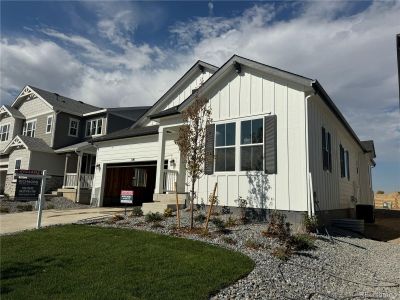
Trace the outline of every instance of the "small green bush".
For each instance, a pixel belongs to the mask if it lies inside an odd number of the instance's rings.
[[[272,255],[276,257],[281,260],[286,261],[289,259],[292,254],[291,248],[289,247],[283,246],[279,246],[272,251]]]
[[[262,248],[262,244],[253,239],[247,239],[244,244],[245,246],[246,247],[254,250],[258,250],[258,249]]]
[[[290,236],[291,232],[290,227],[290,223],[286,222],[286,216],[283,214],[277,211],[272,211],[270,214],[269,219],[266,230],[261,232],[263,236],[279,238],[278,239],[283,242],[288,240]]]
[[[149,223],[150,222],[159,222],[163,220],[164,219],[162,215],[160,213],[156,212],[157,213],[150,213],[146,214],[145,219],[145,221]]]
[[[169,218],[167,217],[172,217],[173,215],[173,210],[170,208],[166,208],[164,211],[164,212],[163,216]]]
[[[31,211],[33,210],[33,206],[30,204],[26,204],[28,205],[17,205],[17,209],[23,211]]]
[[[219,218],[213,218],[211,221],[216,227],[219,230],[217,231],[221,231],[225,230],[225,225],[224,221]]]
[[[306,231],[306,232],[311,233],[316,232],[316,231],[318,227],[318,221],[317,216],[311,216],[310,218],[306,212],[303,216],[303,224]]]
[[[379,191],[378,189],[377,194],[384,194],[384,191],[380,190]]]
[[[194,221],[200,223],[204,223],[206,219],[206,216],[205,215],[200,213],[200,215],[199,213],[196,217],[195,215]]]
[[[298,234],[291,236],[289,242],[289,246],[295,251],[304,251],[313,250],[316,248],[315,243],[315,239],[311,236],[307,234]]]
[[[9,213],[10,211],[9,207],[0,207],[0,213]]]
[[[230,245],[236,245],[237,243],[238,242],[234,239],[230,237],[223,236],[222,239],[223,242]]]
[[[144,216],[143,215],[143,213],[142,208],[137,206],[138,207],[133,207],[132,211],[131,216],[136,217]]]

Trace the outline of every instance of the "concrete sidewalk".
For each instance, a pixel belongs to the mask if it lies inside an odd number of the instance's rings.
[[[124,213],[124,208],[92,208],[74,209],[56,210],[52,209],[43,211],[42,220],[42,227],[53,225],[74,223],[81,220],[94,219],[111,216],[117,213]],[[37,216],[37,211],[5,214],[0,215],[0,234],[7,234],[36,228]]]

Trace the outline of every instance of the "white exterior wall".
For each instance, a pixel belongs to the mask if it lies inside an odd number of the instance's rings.
[[[181,103],[185,100],[191,95],[193,90],[199,88],[201,84],[205,82],[211,75],[213,74],[208,71],[205,70],[204,73],[200,74],[191,81],[183,91],[179,92],[180,93],[176,96],[174,98],[163,110],[173,107],[180,104]]]
[[[53,110],[42,100],[38,98],[35,98],[31,100],[26,100],[17,108],[28,120],[28,118],[32,118],[40,115],[53,113]]]
[[[31,151],[27,149],[15,149],[10,153],[9,158],[9,162],[8,167],[7,174],[13,174],[15,170],[14,171],[15,165],[15,160],[20,159],[21,159],[21,169],[29,169],[30,167],[30,161]]]
[[[247,68],[243,68],[240,76],[233,74],[218,86],[211,97],[210,101],[213,123],[222,123],[236,121],[236,172],[217,172],[212,175],[203,176],[198,182],[197,187],[200,202],[207,203],[208,196],[212,193],[214,183],[218,181],[218,193],[219,205],[237,206],[236,200],[239,196],[248,199],[251,207],[274,208],[282,210],[307,211],[307,190],[305,108],[304,92],[301,87],[296,87],[280,80],[251,72]],[[240,121],[265,116],[272,114],[277,114],[277,174],[266,175],[262,172],[250,172],[240,171]]]
[[[370,195],[370,188],[369,184],[370,180],[368,172],[369,164],[368,155],[364,154],[361,148],[356,142],[337,118],[329,109],[319,96],[314,96],[309,99],[308,108],[309,132],[310,171],[312,175],[313,186],[321,210],[328,210],[354,208],[354,204],[350,201],[352,196],[356,197],[359,203],[368,203],[372,205],[370,197],[366,198],[366,195]],[[331,134],[332,172],[324,171],[322,161],[322,126]],[[340,158],[339,147],[340,143],[349,152],[350,180],[347,177],[341,178],[340,167]],[[363,175],[359,176],[362,171]]]

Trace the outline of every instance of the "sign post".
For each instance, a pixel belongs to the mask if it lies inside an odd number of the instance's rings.
[[[38,210],[37,224],[36,228],[39,229],[41,226],[42,213],[44,201],[45,188],[46,184],[47,172],[46,170],[42,171],[34,170],[24,170],[20,169],[15,171],[15,176],[17,177],[16,196],[23,198],[28,198],[37,197],[38,205],[37,204]],[[40,184],[40,192],[38,195],[39,189]]]
[[[127,208],[128,204],[132,204],[133,206],[133,201],[134,191],[132,190],[121,190],[120,200],[121,204],[126,204],[125,207],[125,217],[127,214]]]

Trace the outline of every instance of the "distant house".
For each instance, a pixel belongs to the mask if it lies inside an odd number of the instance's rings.
[[[297,223],[304,213],[316,213],[328,217],[351,216],[356,204],[374,204],[371,180],[371,169],[374,165],[375,152],[372,140],[362,143],[318,81],[235,55],[219,68],[199,60],[130,128],[92,139],[98,150],[91,200],[93,205],[104,206],[119,205],[120,190],[132,189],[145,211],[161,211],[174,201],[174,181],[181,201],[185,200],[187,191],[185,166],[177,146],[174,142],[179,127],[182,123],[181,114],[194,100],[194,91],[208,99],[212,112],[213,124],[207,128],[207,150],[215,155],[205,166],[206,175],[199,180],[196,189],[198,202],[206,203],[214,185],[218,181],[218,198],[220,206],[238,207],[237,199],[241,197],[248,200],[248,206],[254,210],[277,209],[287,214],[291,220]]]
[[[47,193],[64,187],[65,196],[78,201],[81,194],[85,194],[88,202],[95,167],[96,151],[95,147],[86,141],[93,137],[100,136],[131,126],[149,107],[101,108],[28,85],[22,91],[11,106],[3,105],[0,109],[0,162],[1,182],[0,189],[13,198],[15,191],[15,184],[14,173],[15,169],[24,169],[47,170],[51,178],[47,180]],[[83,195],[81,202],[85,200]],[[81,193],[77,193],[78,188]]]

